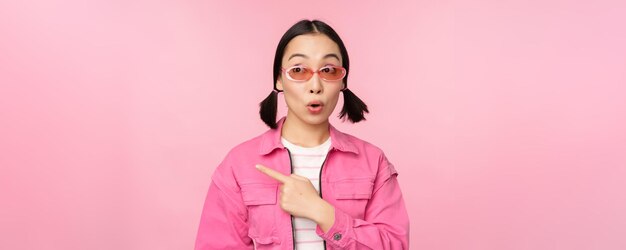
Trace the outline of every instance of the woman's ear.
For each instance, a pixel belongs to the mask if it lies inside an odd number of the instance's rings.
[[[279,78],[276,82],[276,89],[280,91],[281,91],[285,90],[283,88],[282,82]]]

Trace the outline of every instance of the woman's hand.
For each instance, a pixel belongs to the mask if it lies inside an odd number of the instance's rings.
[[[280,190],[280,205],[283,210],[294,216],[307,218],[316,222],[324,232],[328,231],[334,222],[334,207],[320,197],[312,184],[308,178],[294,174],[287,176],[280,173],[274,170],[261,165],[256,165],[258,170],[281,183]]]

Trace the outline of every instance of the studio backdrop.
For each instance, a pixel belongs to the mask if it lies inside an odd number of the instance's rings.
[[[0,2],[0,249],[62,249],[66,250],[151,249],[193,249],[203,203],[213,171],[232,147],[268,129],[258,117],[258,104],[272,89],[272,60],[281,34],[300,19],[319,19],[331,25],[342,37],[350,55],[349,87],[370,107],[364,123],[352,124],[338,120],[339,107],[330,120],[335,127],[379,146],[395,166],[409,212],[411,249],[454,250],[551,249],[626,249],[626,153],[626,6],[623,1],[307,1],[128,1],[29,0]],[[279,94],[279,116],[286,114],[286,105]]]

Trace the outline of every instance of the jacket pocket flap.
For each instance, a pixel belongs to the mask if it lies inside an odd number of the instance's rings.
[[[275,236],[270,236],[262,237],[250,235],[248,236],[250,237],[254,240],[255,244],[268,244],[277,243],[281,243],[281,239]]]
[[[344,180],[334,183],[334,189],[336,193],[336,199],[370,199],[371,197],[373,186],[373,182],[369,180]]]
[[[241,187],[242,197],[245,205],[257,205],[276,204],[277,200],[277,192],[278,184],[247,184],[242,186]]]

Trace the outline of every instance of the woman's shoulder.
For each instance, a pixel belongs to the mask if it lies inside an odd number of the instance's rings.
[[[375,163],[371,165],[371,170],[376,172],[378,177],[384,180],[393,175],[397,173],[393,164],[389,160],[383,150],[378,146],[368,140],[360,138],[356,136],[342,132],[338,132],[340,133],[335,133],[340,140],[343,140],[343,144],[349,145],[345,147],[353,147],[358,153],[357,158],[362,160],[367,159],[366,162]]]
[[[359,136],[344,132],[336,130],[338,139],[344,141],[346,145],[350,145],[355,147],[359,153],[363,153],[367,155],[384,155],[384,151],[378,146],[372,142],[371,143],[370,139],[365,139]]]
[[[268,132],[267,131],[261,134],[260,134],[236,144],[228,151],[227,156],[228,157],[244,155],[248,155],[254,153],[258,154],[260,149],[264,142],[265,137]]]
[[[239,143],[234,146],[230,148],[216,169],[219,173],[220,171],[236,175],[242,171],[249,171],[246,169],[253,169],[254,164],[257,162],[261,155],[260,147],[263,143],[264,135],[268,132],[258,135]]]

